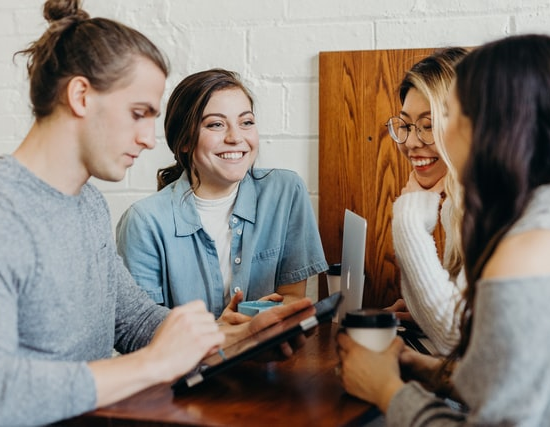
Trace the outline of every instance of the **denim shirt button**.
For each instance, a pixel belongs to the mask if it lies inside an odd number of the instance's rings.
[[[237,257],[237,259],[236,257],[234,261],[235,263],[236,264],[240,264],[241,262],[241,258]]]
[[[232,219],[233,224],[237,224],[238,223],[238,219],[234,217]]]
[[[243,230],[239,229],[236,231],[236,234],[240,236],[241,234],[242,236],[242,231]]]

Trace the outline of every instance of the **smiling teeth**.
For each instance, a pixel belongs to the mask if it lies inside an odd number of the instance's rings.
[[[223,159],[239,159],[243,157],[243,152],[229,152],[227,153],[222,153],[217,156]]]
[[[432,158],[428,159],[420,159],[422,160],[415,159],[411,159],[411,164],[416,167],[420,167],[429,165],[434,163],[438,160],[435,158]]]

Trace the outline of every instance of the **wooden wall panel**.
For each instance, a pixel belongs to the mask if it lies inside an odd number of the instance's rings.
[[[328,263],[340,262],[342,242],[344,209],[348,208],[366,218],[368,223],[365,265],[366,276],[363,307],[383,307],[392,303],[400,296],[399,283],[399,271],[396,265],[391,233],[391,219],[392,205],[408,178],[411,167],[387,133],[385,123],[390,116],[399,113],[400,105],[397,89],[405,71],[421,58],[431,53],[433,49],[392,50],[332,52],[321,52],[319,58],[319,151],[319,228]],[[326,279],[321,274],[319,282],[319,298],[327,296]],[[442,237],[439,229],[437,238]]]

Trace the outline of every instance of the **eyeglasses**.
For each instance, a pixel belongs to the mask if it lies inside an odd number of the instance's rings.
[[[391,138],[398,144],[402,144],[406,142],[412,127],[415,128],[417,138],[423,143],[427,145],[434,144],[435,140],[432,131],[432,127],[431,118],[427,117],[420,117],[414,124],[405,122],[402,118],[395,116],[390,118],[386,124]]]

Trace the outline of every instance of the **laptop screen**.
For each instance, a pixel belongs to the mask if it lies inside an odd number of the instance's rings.
[[[350,210],[346,209],[344,217],[344,226],[341,265],[341,289],[343,300],[338,312],[340,320],[344,318],[346,312],[362,308],[364,281],[364,272],[365,254],[367,230],[367,222],[365,218],[356,214]]]

